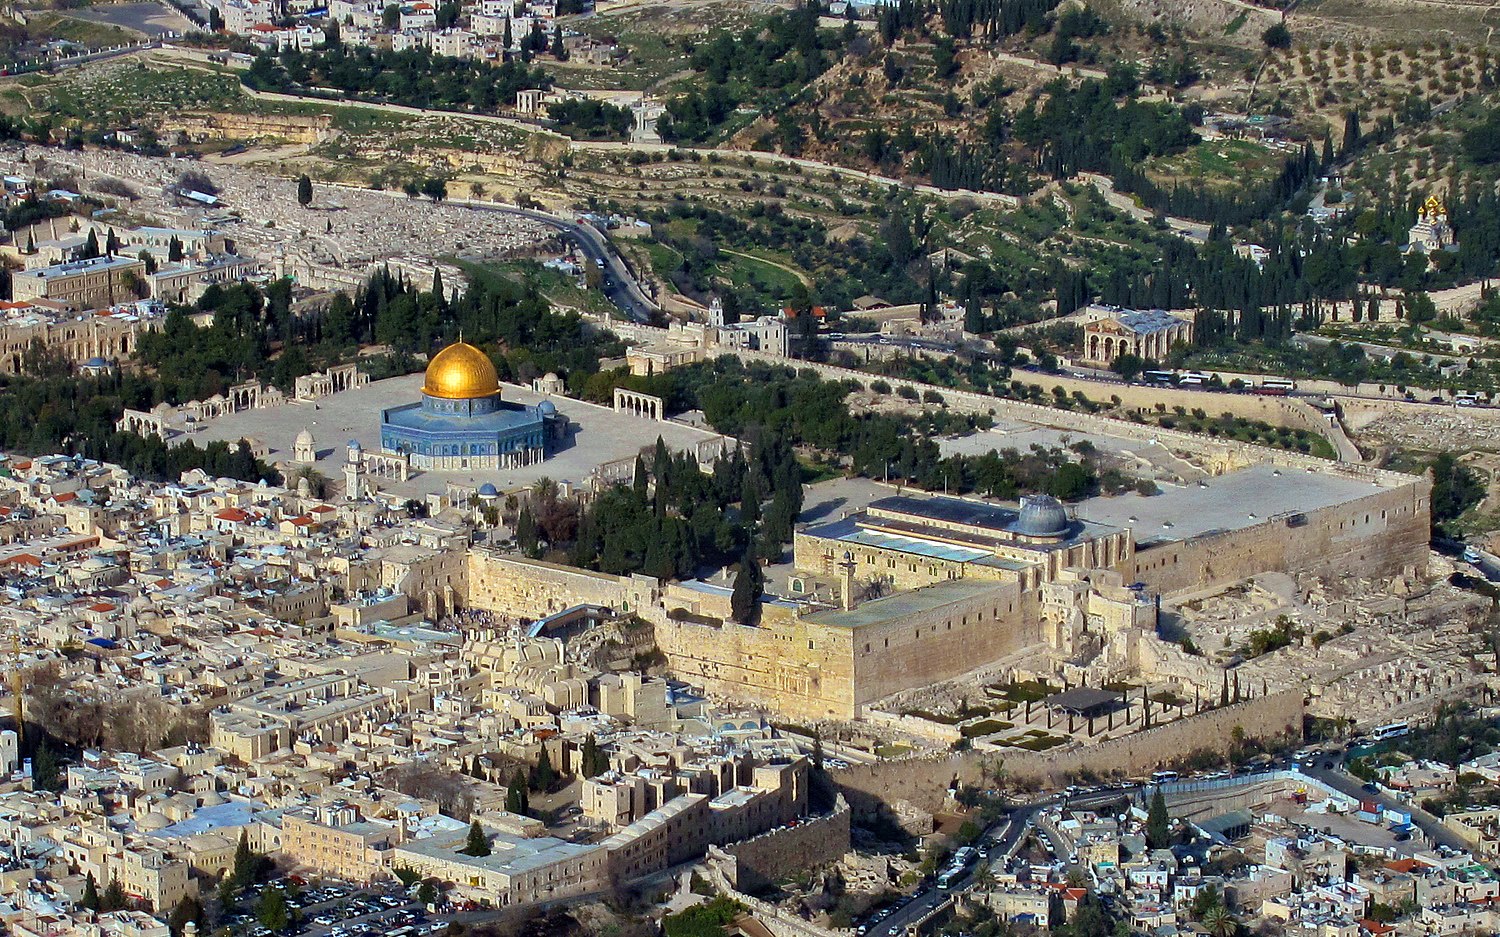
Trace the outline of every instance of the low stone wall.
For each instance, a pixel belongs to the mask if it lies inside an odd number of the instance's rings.
[[[739,891],[733,878],[727,873],[733,869],[735,860],[717,847],[710,847],[704,867],[709,881],[720,893],[744,906],[748,914],[761,924],[774,937],[856,937],[853,929],[833,929],[823,928],[782,910],[776,906]]]
[[[735,861],[725,865],[726,876],[733,868],[735,888],[758,891],[796,872],[835,861],[851,849],[851,809],[846,799],[839,794],[831,814],[802,822],[791,828],[780,828],[745,840],[720,847],[719,851]]]
[[[989,781],[985,774],[999,766],[1007,778],[1019,781],[1053,783],[1082,770],[1129,776],[1143,776],[1197,750],[1227,751],[1237,727],[1246,739],[1267,739],[1301,733],[1304,704],[1302,692],[1292,689],[1185,718],[1160,727],[1065,752],[1026,752],[986,753],[973,751],[947,756],[890,761],[833,770],[831,774],[858,816],[869,816],[901,802],[930,813],[942,808],[950,790],[959,784],[978,786]]]
[[[949,725],[915,716],[892,713],[868,708],[861,713],[863,720],[878,726],[884,726],[897,731],[919,736],[935,743],[948,746],[957,742],[963,737],[961,729],[957,724]]]

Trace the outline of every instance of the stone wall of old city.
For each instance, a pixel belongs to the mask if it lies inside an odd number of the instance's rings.
[[[1397,488],[1375,488],[1365,497],[1297,515],[1298,520],[1277,517],[1254,526],[1141,550],[1136,553],[1136,577],[1157,592],[1167,593],[1231,582],[1269,570],[1299,571],[1343,577],[1381,578],[1425,568],[1430,538],[1430,479],[1413,477]]]
[[[846,799],[840,795],[831,814],[803,821],[793,827],[782,827],[742,841],[718,847],[719,852],[734,859],[734,884],[737,889],[756,892],[797,872],[836,861],[851,849],[851,810]]]
[[[583,603],[603,605],[621,612],[643,611],[653,605],[656,580],[646,577],[621,577],[538,561],[484,549],[472,549],[468,552],[467,607],[484,610],[504,617],[535,620]]]
[[[851,718],[854,714],[854,656],[851,629],[826,627],[791,617],[764,620],[758,628],[728,622],[716,624],[662,617],[653,618],[657,647],[666,655],[671,670],[679,678],[702,686],[707,693],[763,704],[793,718]]]
[[[1269,739],[1301,734],[1304,704],[1302,692],[1293,690],[1273,694],[1185,718],[1151,729],[1066,752],[972,751],[936,758],[915,758],[858,765],[830,772],[859,817],[901,804],[931,813],[939,809],[955,783],[978,786],[991,783],[995,768],[1000,767],[1007,778],[1022,781],[1058,781],[1085,768],[1103,775],[1143,776],[1196,751],[1227,752],[1238,727],[1246,739]]]
[[[861,706],[901,691],[953,679],[1041,640],[1039,609],[1035,593],[1024,593],[1013,583],[997,584],[961,601],[855,629],[851,634],[854,643],[855,701]]]

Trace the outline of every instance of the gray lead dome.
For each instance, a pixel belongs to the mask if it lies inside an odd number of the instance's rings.
[[[1058,500],[1048,495],[1032,495],[1022,497],[1019,516],[1012,529],[1017,534],[1034,537],[1061,537],[1068,532],[1070,522],[1065,509]]]

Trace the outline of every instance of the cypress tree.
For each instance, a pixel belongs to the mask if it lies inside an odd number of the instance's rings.
[[[758,623],[760,608],[760,599],[763,593],[763,573],[749,545],[748,545],[742,557],[731,596],[731,613],[734,620],[742,624],[752,626]]]
[[[1146,833],[1148,847],[1153,849],[1164,848],[1170,843],[1170,819],[1162,792],[1158,787],[1153,793],[1149,806]]]

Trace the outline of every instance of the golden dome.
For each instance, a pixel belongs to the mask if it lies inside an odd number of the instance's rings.
[[[443,349],[431,359],[426,370],[423,393],[429,396],[447,399],[473,399],[493,396],[499,392],[499,383],[496,371],[488,356],[478,348],[460,341]]]

